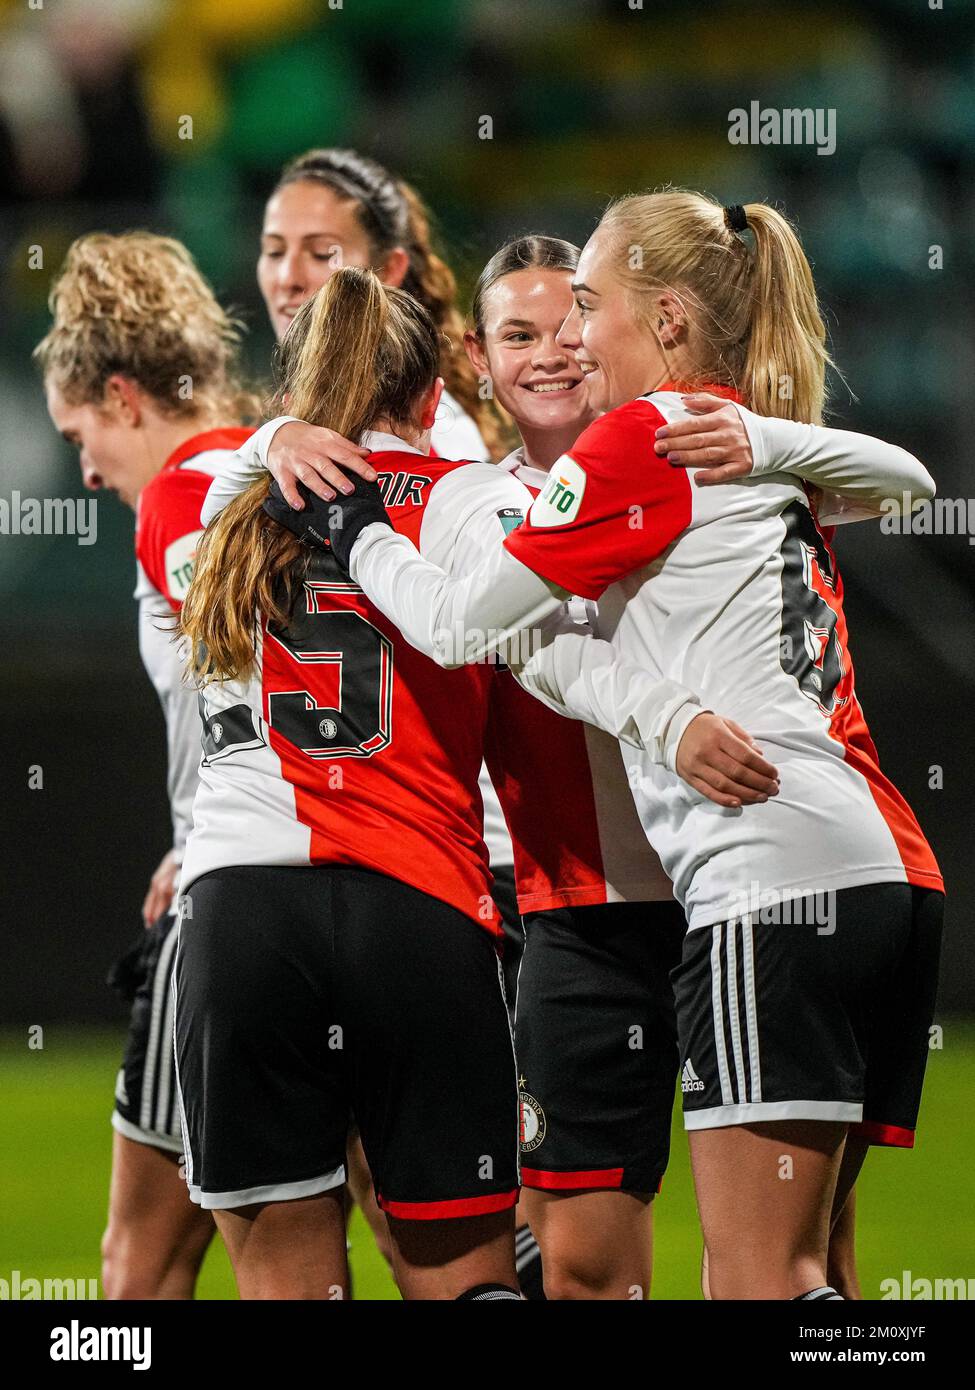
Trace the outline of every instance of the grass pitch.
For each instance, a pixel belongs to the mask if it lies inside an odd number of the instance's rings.
[[[123,1035],[46,1029],[43,1050],[29,1050],[27,1031],[0,1035],[0,1278],[9,1279],[13,1269],[26,1278],[98,1278],[99,1244],[105,1218],[112,1132],[109,1123],[115,1074],[122,1051]],[[970,1279],[975,1275],[975,1216],[969,1183],[975,1067],[975,1027],[969,1020],[945,1023],[942,1049],[931,1052],[917,1147],[913,1153],[878,1149],[870,1154],[859,1188],[859,1262],[865,1298],[880,1298],[882,1280],[893,1278]],[[699,1299],[700,1243],[686,1149],[677,1106],[671,1165],[656,1205],[655,1299]],[[367,1300],[397,1299],[395,1287],[358,1212],[350,1230],[355,1297]],[[233,1299],[237,1294],[223,1245],[216,1239],[205,1261],[198,1292],[203,1299]]]

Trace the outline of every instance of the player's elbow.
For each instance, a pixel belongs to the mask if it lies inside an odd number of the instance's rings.
[[[465,651],[462,632],[448,627],[439,627],[434,630],[428,653],[438,666],[446,670],[454,670],[465,664]]]
[[[912,489],[912,493],[915,499],[927,501],[934,498],[937,491],[936,484],[931,474],[922,465],[918,464],[918,479]]]
[[[429,653],[439,667],[450,670],[489,659],[490,655],[501,645],[504,634],[476,629],[458,622],[453,624],[437,626],[433,632]]]

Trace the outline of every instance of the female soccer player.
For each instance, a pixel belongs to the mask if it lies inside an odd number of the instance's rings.
[[[383,283],[404,288],[427,309],[441,333],[440,372],[446,383],[431,434],[432,450],[443,458],[487,460],[499,451],[499,422],[489,403],[480,399],[478,381],[463,349],[464,325],[457,307],[454,274],[432,246],[429,211],[415,190],[374,161],[353,150],[326,148],[307,152],[287,163],[265,207],[257,271],[258,281],[275,334],[280,340],[298,309],[343,265],[373,268]],[[524,935],[514,899],[513,851],[498,799],[485,768],[480,781],[484,813],[484,834],[490,855],[494,896],[501,910],[506,937],[505,962],[506,993],[512,1006]],[[350,1144],[350,1187],[368,1220],[382,1252],[390,1255],[385,1223],[375,1206],[359,1144]],[[306,465],[296,457],[296,476],[302,477]],[[345,475],[332,473],[334,483],[341,484]]]
[[[487,460],[500,449],[499,422],[488,401],[480,399],[478,381],[464,351],[464,322],[456,304],[456,285],[452,271],[432,247],[430,213],[415,190],[374,161],[352,150],[328,148],[309,151],[287,163],[266,206],[257,271],[259,284],[276,337],[280,340],[298,309],[342,266],[372,267],[383,283],[403,288],[428,310],[441,334],[440,367],[445,386],[432,434],[432,449],[442,457]]]
[[[489,888],[476,785],[490,703],[491,668],[444,674],[408,646],[338,571],[335,557],[305,548],[277,522],[295,523],[284,502],[267,516],[267,479],[236,500],[207,532],[182,620],[203,679],[205,759],[180,883],[184,904],[176,966],[176,1039],[191,1196],[216,1214],[245,1297],[326,1297],[346,1286],[340,1187],[349,1112],[357,1119],[381,1204],[391,1221],[396,1278],[405,1298],[514,1296],[513,1208],[517,1183],[515,1070],[495,958],[496,921],[482,911]],[[382,287],[373,273],[349,268],[338,273],[298,315],[283,344],[283,385],[293,408],[345,435],[364,438],[396,521],[437,559],[465,564],[455,518],[474,495],[482,507],[511,481],[492,465],[450,464],[425,455],[440,393],[437,334],[428,315],[408,294]],[[654,683],[601,643],[554,630],[519,662],[540,681],[557,661],[573,713],[645,745],[690,696],[672,682]],[[490,554],[496,542],[483,526],[463,539]]]
[[[133,1005],[127,1046],[116,1086],[112,1172],[108,1224],[103,1243],[103,1288],[108,1298],[191,1298],[202,1259],[213,1232],[212,1219],[189,1202],[177,1165],[182,1146],[174,1083],[169,980],[176,938],[172,899],[192,812],[200,753],[200,732],[195,693],[182,682],[183,660],[170,629],[187,587],[199,536],[201,503],[216,471],[250,431],[239,427],[241,412],[257,406],[244,398],[237,376],[238,327],[222,310],[185,249],[175,241],[141,232],[119,236],[91,234],[73,243],[51,293],[52,327],[35,352],[43,370],[49,413],[61,435],[78,447],[85,486],[109,489],[137,513],[136,547],[140,651],[165,713],[168,749],[168,785],[174,842],[154,874],[143,910],[146,931],[138,952],[126,962]]]
[[[481,570],[459,583],[437,575],[384,527],[374,491],[339,501],[328,524],[342,534],[353,577],[412,641],[447,665],[477,658],[492,641],[458,643],[457,633],[513,632],[571,592],[600,601],[596,629],[653,674],[686,682],[754,724],[783,769],[781,795],[737,812],[716,811],[690,798],[669,770],[626,748],[640,815],[688,914],[689,930],[676,982],[685,1113],[714,1297],[824,1297],[830,1215],[856,1173],[840,1169],[849,1125],[863,1123],[875,1142],[912,1143],[936,984],[943,888],[937,866],[909,809],[880,771],[853,688],[839,576],[803,492],[790,477],[756,478],[732,489],[709,488],[653,456],[659,431],[684,413],[674,383],[739,394],[763,414],[786,417],[763,427],[800,451],[825,443],[815,427],[789,422],[821,416],[826,351],[809,266],[788,223],[764,204],[726,210],[699,195],[675,192],[625,200],[610,207],[582,255],[575,285],[576,307],[559,338],[583,362],[590,405],[606,412],[557,463],[525,521]],[[869,449],[873,442],[834,434],[830,446],[840,473],[845,451]],[[930,478],[914,469],[913,495],[931,495]],[[758,472],[768,455],[753,442]]]
[[[564,842],[581,847],[587,842],[580,790],[591,783],[604,817],[611,816],[612,889],[563,876],[544,893],[523,894],[533,929],[522,975],[517,1037],[520,1072],[526,1077],[523,1179],[532,1226],[542,1234],[549,1293],[563,1297],[622,1297],[649,1281],[651,1243],[650,1200],[666,1164],[675,1061],[668,1058],[666,1039],[674,1030],[666,955],[672,946],[678,954],[684,924],[668,881],[641,833],[642,853],[629,839],[632,798],[621,772],[619,750],[592,728],[573,746],[569,725],[540,709],[535,744],[551,752],[558,743],[559,784],[576,788],[571,834],[549,812],[561,792],[544,784],[544,767],[536,760],[528,780],[528,820],[518,826],[522,843],[561,831]],[[501,464],[536,493],[545,480],[545,471],[591,420],[582,371],[555,338],[572,304],[570,281],[578,250],[554,238],[530,237],[511,242],[493,257],[479,279],[468,349],[477,372],[491,378],[496,399],[516,420],[525,444]],[[739,439],[724,425],[721,451],[709,446],[714,461],[740,455]],[[711,417],[701,423],[710,441],[719,437]],[[641,1029],[643,1048],[630,1046],[634,1024]],[[727,407],[746,447],[748,438],[737,414]],[[290,491],[287,470],[274,465],[278,479]],[[586,1018],[571,1017],[577,993]],[[890,475],[879,485],[892,490],[898,479]],[[316,431],[303,427],[310,451]],[[585,994],[578,994],[579,971],[585,978]]]

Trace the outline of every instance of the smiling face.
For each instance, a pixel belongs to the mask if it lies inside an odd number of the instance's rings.
[[[130,507],[135,508],[140,493],[156,471],[139,436],[139,431],[124,405],[109,395],[104,406],[89,404],[72,404],[66,401],[58,387],[49,382],[46,388],[47,408],[54,426],[67,442],[78,448],[83,482],[89,490],[109,489]]]
[[[259,284],[276,336],[281,339],[300,305],[315,294],[337,269],[347,266],[369,267],[372,263],[372,247],[356,216],[354,200],[341,198],[329,187],[309,179],[284,185],[271,198],[266,206],[257,271]]]
[[[590,406],[596,412],[605,412],[634,399],[662,384],[671,374],[660,341],[647,322],[634,312],[633,302],[615,272],[605,236],[597,229],[583,250],[573,280],[574,304],[557,337],[564,350],[575,353],[586,375],[586,390]],[[667,295],[661,295],[660,313],[667,315]]]
[[[491,377],[496,400],[513,417],[519,429],[560,431],[574,428],[579,434],[592,419],[583,373],[573,353],[557,343],[559,329],[573,306],[570,271],[530,268],[512,272],[496,282],[483,294],[483,339],[468,342],[474,368]]]

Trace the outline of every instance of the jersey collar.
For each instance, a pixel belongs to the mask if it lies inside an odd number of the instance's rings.
[[[406,452],[426,457],[422,452],[399,437],[382,431],[365,430],[360,437],[360,445],[375,453],[386,452]]]
[[[717,384],[704,384],[690,388],[671,382],[667,382],[645,394],[649,396],[664,392],[677,393],[683,395],[704,392],[744,404],[738,389],[725,385]]]
[[[209,450],[227,450],[235,452],[254,431],[246,427],[225,427],[199,433],[186,440],[172,452],[163,466],[163,471],[178,468],[189,459]]]

